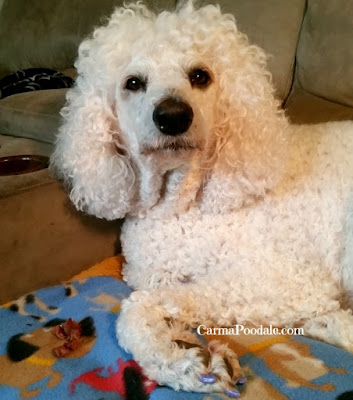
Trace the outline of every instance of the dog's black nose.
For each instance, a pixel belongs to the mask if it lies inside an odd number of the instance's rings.
[[[181,134],[185,132],[189,129],[193,119],[193,111],[191,107],[186,103],[177,98],[169,97],[157,104],[153,113],[153,120],[158,129],[165,135],[172,135],[172,136]]]

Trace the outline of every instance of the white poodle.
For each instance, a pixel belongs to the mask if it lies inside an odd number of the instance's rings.
[[[233,383],[244,381],[235,353],[215,340],[207,346],[200,345],[192,329],[201,324],[208,326],[231,326],[235,323],[284,327],[303,326],[305,334],[353,351],[353,317],[350,308],[353,302],[353,127],[352,122],[290,127],[274,95],[263,51],[249,43],[246,37],[238,31],[233,16],[221,13],[219,7],[211,5],[196,9],[191,1],[186,1],[174,12],[163,12],[156,16],[140,3],[116,9],[107,25],[95,30],[92,37],[81,44],[76,65],[79,75],[76,85],[67,95],[68,102],[62,113],[64,119],[51,164],[71,188],[70,196],[76,208],[109,220],[126,217],[122,234],[123,252],[125,256],[124,279],[137,290],[123,304],[117,327],[117,335],[122,346],[131,352],[150,378],[179,390],[210,392],[224,391],[231,397],[239,397]]]

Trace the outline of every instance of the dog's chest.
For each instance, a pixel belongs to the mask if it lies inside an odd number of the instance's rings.
[[[128,264],[125,270],[127,282],[136,288],[149,287],[156,287],[160,285],[177,283],[181,281],[196,281],[204,276],[212,274],[221,274],[226,271],[234,271],[239,277],[252,275],[261,279],[264,274],[268,276],[271,268],[276,269],[287,260],[291,260],[291,264],[309,267],[321,265],[332,269],[339,264],[345,227],[342,212],[342,200],[326,193],[304,191],[293,196],[270,196],[251,207],[224,215],[201,214],[196,208],[183,215],[163,218],[129,219],[125,222],[123,230],[123,250]]]

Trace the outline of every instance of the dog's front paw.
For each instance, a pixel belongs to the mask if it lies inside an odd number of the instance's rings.
[[[191,331],[192,325],[184,321],[196,321],[201,319],[211,325],[211,322],[206,317],[199,316],[201,312],[194,297],[190,293],[189,288],[193,286],[188,284],[188,290],[181,290],[185,286],[181,285],[177,291],[163,288],[152,291],[137,291],[131,294],[130,298],[123,301],[120,314],[117,323],[117,335],[121,346],[132,353],[134,358],[142,368],[149,379],[157,381],[159,385],[168,386],[176,390],[215,393],[224,393],[228,396],[235,398],[241,395],[234,385],[245,383],[245,379],[241,369],[236,355],[228,346],[217,341],[213,341],[204,346],[198,342],[196,335]]]
[[[188,390],[203,392],[224,392],[228,397],[235,398],[240,397],[240,393],[234,385],[245,384],[246,380],[243,373],[236,355],[227,345],[222,344],[218,341],[212,341],[206,346],[182,340],[174,340],[178,347],[185,350],[182,359],[189,363],[188,367],[185,372],[185,377],[188,382]]]

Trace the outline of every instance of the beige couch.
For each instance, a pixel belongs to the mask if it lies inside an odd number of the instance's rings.
[[[353,119],[353,0],[219,0],[223,10],[234,13],[240,29],[247,34],[252,42],[260,45],[270,54],[269,63],[277,93],[291,120],[296,123],[309,123],[332,120]],[[78,213],[71,207],[59,182],[49,176],[47,169],[23,175],[0,177],[0,302],[30,290],[66,279],[97,261],[114,253],[119,247],[119,223],[102,221]],[[60,70],[74,77],[75,73],[73,65],[79,43],[105,15],[109,15],[115,4],[122,4],[117,0],[3,0],[0,16],[0,78],[21,68],[44,67]],[[59,111],[65,101],[65,88],[14,95],[0,100],[0,157],[17,154],[33,154],[50,155],[57,130],[60,123]],[[156,9],[173,8],[175,0],[151,1]]]

